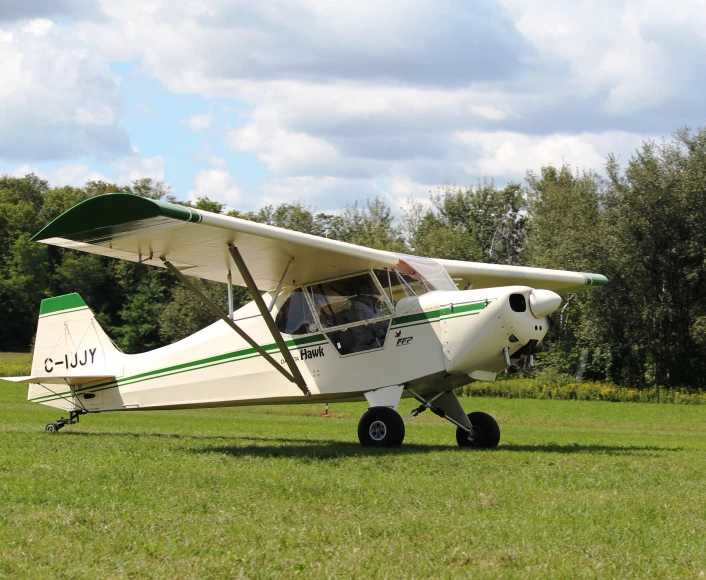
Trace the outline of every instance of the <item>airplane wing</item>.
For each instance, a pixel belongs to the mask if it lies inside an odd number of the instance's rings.
[[[228,252],[227,244],[235,245],[243,257],[259,289],[265,292],[276,288],[290,260],[294,258],[284,285],[289,286],[356,273],[371,268],[382,268],[396,265],[400,259],[395,253],[368,248],[227,216],[123,193],[114,193],[89,198],[66,211],[34,236],[31,240],[63,247],[163,267],[162,257],[168,259],[186,275],[225,283],[230,269],[234,285],[245,285]]]
[[[237,246],[260,291],[275,290],[291,260],[285,286],[291,286],[352,274],[371,268],[395,267],[405,255],[356,245],[124,193],[114,193],[89,198],[66,211],[33,237],[34,241],[111,257],[163,267],[162,257],[167,259],[186,275],[226,283],[229,270],[234,284],[244,286],[244,282],[237,269],[233,267],[227,244]],[[462,287],[480,288],[511,285],[525,285],[562,292],[574,291],[608,283],[602,275],[436,259]]]
[[[606,285],[608,281],[606,277],[600,274],[538,268],[524,267],[440,259],[436,259],[444,268],[461,289],[470,288],[477,289],[513,285],[522,285],[534,288],[551,290],[558,293],[574,292]]]

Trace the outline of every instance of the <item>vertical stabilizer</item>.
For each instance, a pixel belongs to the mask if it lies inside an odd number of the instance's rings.
[[[93,313],[77,293],[42,300],[32,363],[32,376],[45,377],[52,383],[30,383],[28,399],[68,410],[74,410],[73,395],[67,394],[58,398],[54,394],[58,391],[68,391],[67,387],[62,388],[56,384],[55,379],[66,379],[65,385],[74,384],[82,377],[113,376],[122,376],[121,353],[96,321]]]

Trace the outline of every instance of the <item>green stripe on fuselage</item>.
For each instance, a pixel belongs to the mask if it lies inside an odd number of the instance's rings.
[[[74,389],[75,394],[98,391],[122,385],[133,384],[142,381],[199,369],[260,356],[253,347],[241,350],[205,358],[142,373],[127,377],[86,386]],[[323,345],[328,343],[323,334],[319,334],[287,341],[285,343],[291,350],[297,348]],[[60,393],[53,393],[32,399],[31,402],[44,402],[67,395],[72,395],[72,390]],[[262,347],[266,352],[279,351],[275,342]]]
[[[392,323],[392,327],[403,325],[407,325],[412,322],[432,322],[451,315],[456,315],[469,313],[479,311],[485,309],[490,302],[482,301],[472,303],[456,305],[431,311],[412,314],[393,318]]]

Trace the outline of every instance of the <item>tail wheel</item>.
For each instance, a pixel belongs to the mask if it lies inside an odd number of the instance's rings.
[[[405,429],[404,422],[399,414],[393,409],[386,407],[372,407],[364,414],[359,423],[358,430],[358,435],[360,443],[364,446],[369,447],[396,447],[402,444],[405,434]]]
[[[457,444],[461,447],[469,447],[491,449],[497,448],[500,440],[500,430],[498,424],[492,416],[482,412],[474,412],[467,415],[473,427],[473,433],[472,435],[459,427],[456,433]]]
[[[50,423],[45,426],[45,432],[50,433],[55,433],[59,431],[59,426],[55,423]]]

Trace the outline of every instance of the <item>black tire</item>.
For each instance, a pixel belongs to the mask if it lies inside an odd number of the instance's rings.
[[[405,427],[404,422],[399,414],[393,409],[386,407],[372,407],[364,414],[359,423],[358,430],[358,435],[361,445],[368,447],[397,447],[401,445],[404,439],[405,433]]]
[[[467,415],[473,427],[474,435],[471,439],[468,432],[460,428],[457,428],[456,437],[457,442],[460,447],[468,447],[488,449],[496,449],[500,440],[500,430],[498,425],[493,417],[483,412],[474,412]]]
[[[50,423],[45,426],[45,432],[50,433],[57,433],[59,430],[58,425],[55,423]]]

